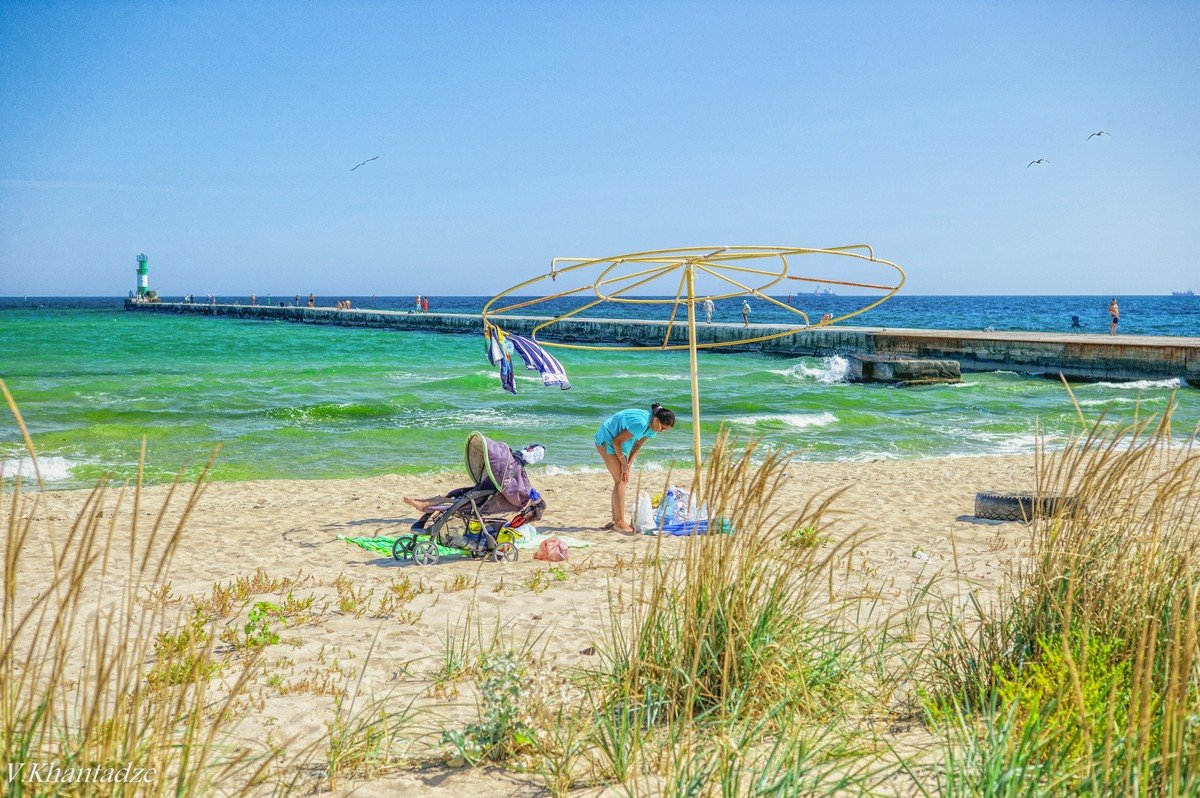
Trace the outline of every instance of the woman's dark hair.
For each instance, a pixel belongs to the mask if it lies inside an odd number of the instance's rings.
[[[675,414],[670,410],[657,403],[653,403],[651,409],[651,416],[656,419],[667,428],[673,428],[675,424]]]

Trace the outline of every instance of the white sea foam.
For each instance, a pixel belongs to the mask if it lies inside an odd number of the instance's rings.
[[[38,457],[38,465],[42,478],[46,482],[62,481],[70,478],[72,468],[80,463],[65,458],[56,456]],[[24,481],[35,480],[35,472],[32,461],[28,456],[18,458],[0,458],[0,475],[6,478],[14,477],[20,475]]]
[[[1094,383],[1093,386],[1106,388],[1130,390],[1143,390],[1159,388],[1177,388],[1182,387],[1183,383],[1182,378],[1171,378],[1173,379],[1153,380],[1138,380],[1126,382],[1102,382]]]
[[[881,460],[896,460],[901,459],[901,455],[891,452],[879,452],[865,451],[848,456],[832,458],[837,461],[852,462],[869,462]]]
[[[1143,405],[1160,403],[1166,401],[1166,397],[1158,396],[1156,397],[1130,398],[1131,397],[1115,397],[1104,399],[1083,399],[1079,400],[1079,404],[1086,407],[1095,406],[1106,406],[1114,404],[1136,404]]]
[[[774,422],[797,428],[826,426],[838,422],[837,418],[833,413],[827,412],[816,414],[767,414],[737,417],[730,419],[731,423],[750,426]]]
[[[811,367],[804,363],[798,363],[786,369],[772,369],[770,373],[804,381],[814,381],[826,384],[845,382],[848,373],[849,363],[847,359],[838,355],[832,355],[822,359],[820,367]]]
[[[635,374],[624,373],[612,374],[604,377],[605,380],[625,380],[652,379],[656,381],[677,381],[679,382],[690,381],[690,374],[664,374],[648,372]],[[702,372],[699,379],[703,380],[705,376]]]
[[[542,467],[535,467],[531,469],[533,475],[553,476],[590,474],[607,472],[605,468],[601,467],[583,466],[565,467],[554,465],[549,465]]]

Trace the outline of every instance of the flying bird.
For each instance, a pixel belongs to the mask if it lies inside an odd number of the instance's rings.
[[[365,164],[375,160],[381,156],[377,155],[370,159],[368,159],[358,164],[349,171],[353,171]]]
[[[1104,136],[1102,135],[1107,135],[1111,137],[1107,131],[1102,130],[1089,135],[1087,140],[1089,140],[1093,137]]]
[[[1048,165],[1051,163],[1045,159],[1038,159],[1030,162],[1027,166],[1028,168],[1035,164],[1041,164],[1043,163]]]

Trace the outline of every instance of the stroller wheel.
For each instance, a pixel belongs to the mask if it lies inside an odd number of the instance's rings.
[[[518,559],[518,552],[514,544],[506,541],[499,544],[493,552],[493,560],[497,562],[516,562]]]
[[[397,538],[393,545],[392,552],[394,559],[398,561],[412,558],[416,542],[416,535],[408,535]]]
[[[439,553],[437,545],[433,542],[429,540],[423,540],[416,543],[413,549],[412,555],[413,559],[417,564],[426,566],[436,564],[439,559]]]

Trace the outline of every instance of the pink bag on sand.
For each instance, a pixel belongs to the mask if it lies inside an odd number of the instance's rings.
[[[559,562],[567,560],[568,556],[568,549],[566,543],[555,537],[552,537],[542,541],[534,556],[534,560],[539,560],[551,562]]]

